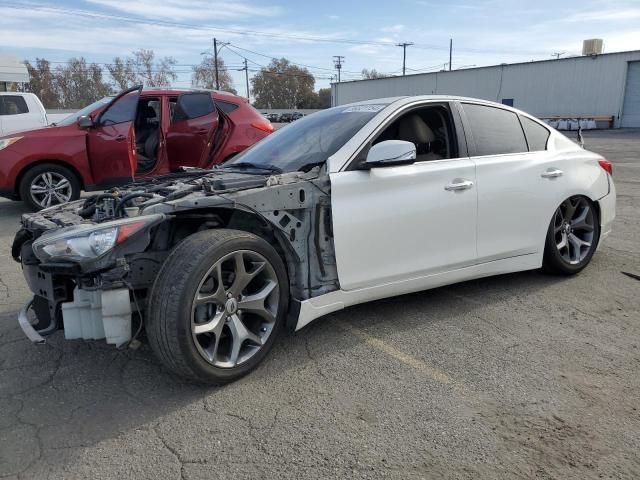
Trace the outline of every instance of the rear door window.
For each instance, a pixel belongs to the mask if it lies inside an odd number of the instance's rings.
[[[24,97],[16,95],[6,95],[0,96],[0,115],[14,115],[30,113]]]
[[[467,118],[475,145],[475,156],[497,155],[527,152],[528,148],[523,130],[516,114],[510,111],[495,107],[475,104],[463,103],[463,108]]]
[[[174,121],[188,120],[208,115],[214,111],[215,109],[214,103],[209,93],[190,93],[188,94],[184,94],[178,97],[173,118]]]
[[[527,140],[530,151],[543,151],[547,149],[547,144],[550,133],[548,129],[527,117],[521,115],[520,118]]]

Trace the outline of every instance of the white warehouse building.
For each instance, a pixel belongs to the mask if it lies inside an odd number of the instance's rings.
[[[479,98],[513,106],[543,119],[596,119],[599,127],[640,127],[640,51],[623,52],[593,55],[464,69],[367,80],[341,82],[332,84],[332,100],[334,105],[341,105],[357,101],[396,96],[437,94],[442,95],[456,95]]]

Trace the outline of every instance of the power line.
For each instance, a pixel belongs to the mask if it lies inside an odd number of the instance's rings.
[[[263,57],[271,59],[286,57],[281,55],[270,55],[258,52],[241,47],[232,43],[229,44],[232,45],[236,48],[243,51],[247,52]],[[290,63],[299,66],[307,68],[332,72],[335,70],[331,68],[321,67],[305,64],[300,63],[289,60]],[[362,74],[360,73],[362,72],[348,71],[343,70],[344,73]]]
[[[258,63],[248,58],[237,52],[232,48],[227,46],[227,49],[244,59],[246,61],[248,61],[260,67],[260,70],[253,70],[249,69],[248,72],[261,72],[296,77],[301,78],[305,78],[312,77],[318,79],[323,79],[325,80],[332,78],[327,76],[322,76],[309,72],[309,74],[286,74],[283,72],[274,72],[273,70],[269,70],[269,67]],[[234,48],[238,48],[242,50],[246,50],[238,46],[234,45]]]

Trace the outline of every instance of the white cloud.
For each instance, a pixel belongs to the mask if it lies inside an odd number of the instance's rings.
[[[176,21],[207,19],[223,19],[257,17],[271,17],[279,15],[282,11],[278,6],[257,6],[244,2],[231,2],[196,0],[167,0],[160,2],[153,0],[84,0],[90,4],[97,5],[124,13],[143,17],[168,19]]]
[[[404,31],[405,27],[403,24],[397,24],[390,26],[381,28],[381,31],[387,33],[400,33]]]
[[[618,21],[627,21],[640,19],[640,8],[634,8],[620,9],[588,11],[572,14],[564,19],[565,22],[577,23],[584,22],[595,22]]]

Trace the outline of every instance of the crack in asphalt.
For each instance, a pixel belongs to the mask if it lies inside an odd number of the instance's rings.
[[[186,462],[181,457],[178,451],[169,445],[162,435],[159,431],[159,422],[152,426],[152,429],[156,436],[160,441],[164,448],[173,455],[177,462],[180,466],[180,479],[185,480],[185,473],[184,468]]]

